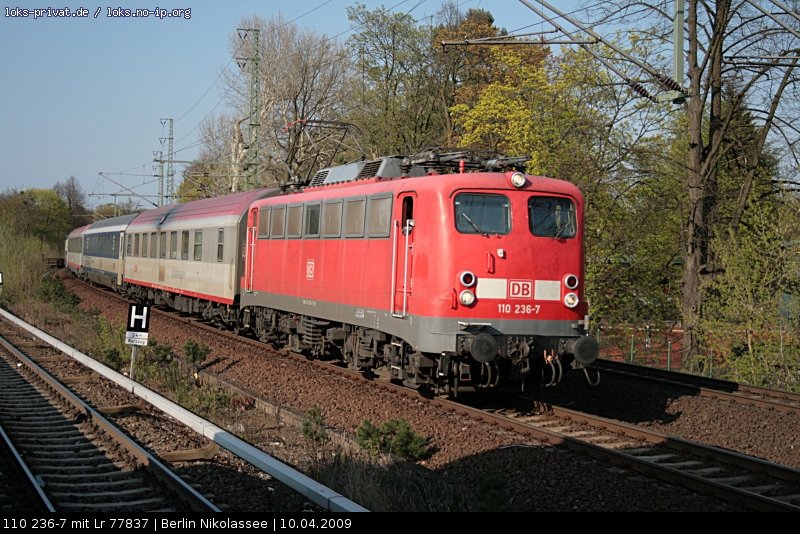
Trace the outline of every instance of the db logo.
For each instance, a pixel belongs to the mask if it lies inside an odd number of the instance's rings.
[[[308,279],[314,279],[314,260],[307,260],[306,277]]]
[[[530,280],[509,280],[509,291],[508,289],[509,298],[526,299],[530,300],[533,296],[533,282]]]

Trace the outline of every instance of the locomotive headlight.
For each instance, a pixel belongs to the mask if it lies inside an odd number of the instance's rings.
[[[564,278],[564,283],[567,288],[573,290],[577,288],[579,283],[578,277],[572,274],[567,274]]]
[[[476,282],[476,276],[471,271],[465,271],[460,274],[459,279],[461,284],[468,288],[473,286]]]
[[[510,180],[513,186],[517,188],[521,188],[526,184],[527,180],[525,175],[519,172],[516,172],[511,175]]]
[[[579,298],[577,294],[571,292],[564,295],[564,304],[569,308],[575,308],[579,303]]]
[[[459,300],[463,306],[470,306],[474,304],[476,300],[475,294],[470,290],[463,290],[459,295]]]

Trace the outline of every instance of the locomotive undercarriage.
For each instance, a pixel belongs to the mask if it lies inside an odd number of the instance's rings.
[[[419,352],[401,338],[372,328],[325,320],[263,307],[248,307],[243,310],[234,329],[243,332],[248,332],[262,341],[285,347],[312,358],[327,359],[339,359],[352,369],[415,388],[426,387],[437,393],[445,393],[456,396],[461,388],[470,387],[476,390],[497,388],[511,385],[524,391],[557,384],[562,376],[564,365],[583,367],[568,351],[574,340],[536,336],[515,336],[468,334],[457,336],[456,351],[433,354]],[[484,348],[482,353],[477,346]]]
[[[468,388],[483,390],[512,386],[523,391],[557,384],[561,378],[564,366],[582,367],[569,352],[576,339],[563,339],[540,336],[506,336],[484,328],[474,331],[466,330],[456,337],[456,350],[435,354],[419,352],[401,338],[367,327],[335,322],[259,306],[242,308],[135,285],[124,285],[121,292],[132,299],[168,307],[183,313],[200,315],[203,319],[239,334],[248,335],[266,343],[284,347],[313,359],[339,359],[352,369],[415,388],[427,388],[438,394],[457,396],[459,391]]]

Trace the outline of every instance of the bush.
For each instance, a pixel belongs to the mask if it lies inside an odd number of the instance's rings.
[[[187,340],[184,346],[184,351],[185,361],[194,367],[195,367],[202,363],[207,357],[210,352],[210,348],[201,343],[198,343],[193,340]]]
[[[386,453],[393,454],[408,460],[415,461],[424,457],[427,452],[427,440],[414,431],[406,421],[401,419],[392,419],[377,427],[366,419],[357,430],[357,440],[360,447],[373,454]]]
[[[324,416],[320,407],[314,404],[308,411],[302,423],[302,428],[303,436],[315,445],[320,445],[328,441],[329,438],[324,423]]]
[[[37,292],[38,296],[44,301],[50,303],[58,309],[66,311],[72,310],[78,305],[78,298],[74,295],[66,290],[60,281],[56,280],[51,273],[46,273],[41,279]]]

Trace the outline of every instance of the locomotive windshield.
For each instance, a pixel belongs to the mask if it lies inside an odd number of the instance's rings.
[[[469,234],[508,234],[510,229],[510,204],[508,198],[502,195],[467,193],[462,193],[455,196],[455,210],[456,228],[460,233]]]
[[[575,236],[577,227],[575,207],[572,201],[566,198],[548,197],[535,196],[530,198],[528,203],[530,231],[536,236],[558,238],[571,238]]]

